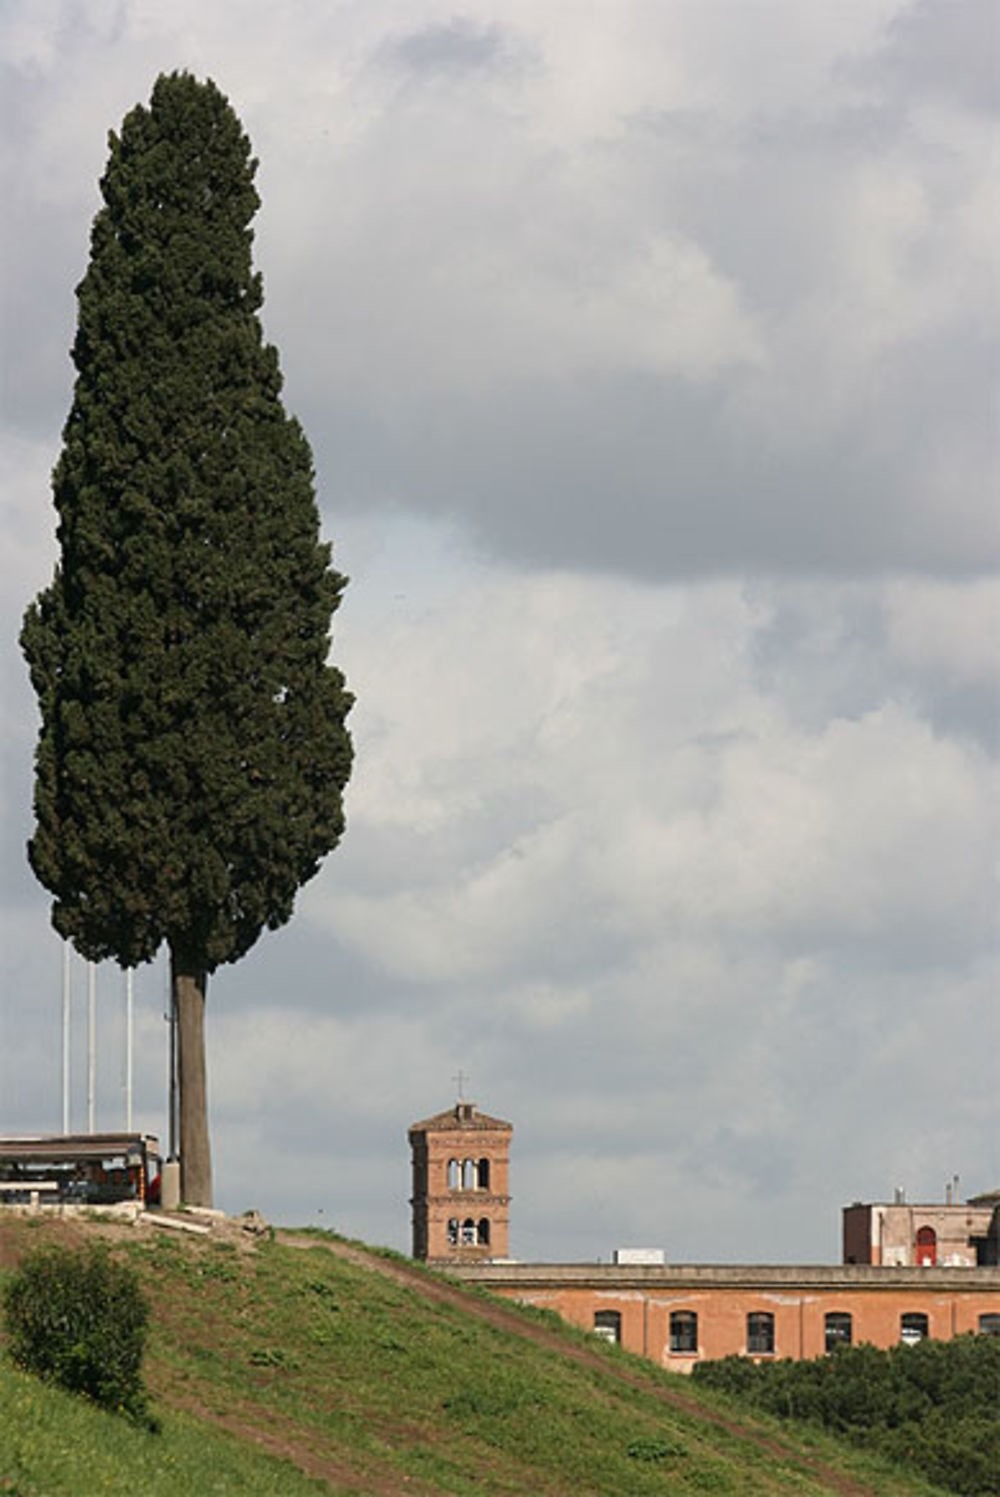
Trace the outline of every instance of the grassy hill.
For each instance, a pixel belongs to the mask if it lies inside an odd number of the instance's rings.
[[[846,1497],[930,1494],[937,1490],[817,1434],[790,1431],[767,1419],[738,1415],[724,1400],[563,1325],[549,1314],[528,1311],[454,1284],[401,1259],[316,1233],[286,1233],[253,1242],[233,1224],[220,1225],[208,1238],[191,1240],[151,1229],[9,1217],[0,1220],[0,1273],[12,1270],[24,1250],[43,1240],[106,1236],[139,1272],[154,1312],[145,1374],[164,1428],[154,1436],[22,1375],[0,1353],[0,1493],[15,1497],[92,1497],[105,1493],[147,1497],[355,1494],[359,1497],[439,1497],[444,1494],[508,1497],[683,1497],[687,1493],[792,1494],[839,1493]]]

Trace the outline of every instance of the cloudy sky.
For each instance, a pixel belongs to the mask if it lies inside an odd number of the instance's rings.
[[[1000,1186],[996,908],[998,697],[996,13],[991,0],[552,0],[289,0],[263,7],[225,0],[5,0],[0,9],[2,203],[2,890],[0,894],[0,1129],[60,1127],[59,944],[25,859],[37,712],[15,641],[24,605],[48,581],[55,555],[48,480],[71,395],[70,341],[109,130],[174,67],[213,77],[238,110],[260,159],[257,245],[267,335],[281,351],[287,401],[313,440],[325,530],[350,581],[333,648],[357,696],[347,837],[302,895],[292,924],[213,979],[209,994],[210,1080],[218,1204],[408,1247],[408,1123],[452,1103],[459,1069],[479,1106],[515,1122],[511,1250],[524,1259],[595,1259],[620,1246],[663,1246],[673,1260],[837,1261],[840,1206],[905,1187],[911,1199],[938,1199],[955,1173],[963,1195]],[[137,974],[137,1120],[164,1130],[165,973],[159,963]],[[99,1127],[123,1122],[122,981],[113,965],[99,969]],[[84,973],[74,965],[73,1124],[85,1124]]]

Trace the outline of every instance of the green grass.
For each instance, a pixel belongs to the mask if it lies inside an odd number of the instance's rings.
[[[330,1488],[303,1475],[294,1465],[271,1457],[242,1440],[214,1430],[190,1415],[164,1410],[162,1433],[153,1436],[77,1397],[43,1384],[0,1360],[0,1493],[20,1497],[93,1497],[103,1493],[135,1497],[177,1497],[187,1493],[208,1497],[242,1497],[249,1492],[267,1497],[314,1497]]]
[[[843,1450],[831,1437],[795,1432],[764,1417],[735,1415],[726,1401],[539,1314],[524,1313],[523,1328],[556,1339],[557,1350],[492,1324],[479,1313],[489,1298],[464,1292],[459,1303],[437,1303],[425,1293],[432,1275],[403,1285],[371,1268],[335,1256],[315,1233],[304,1248],[268,1241],[249,1254],[222,1243],[139,1237],[123,1231],[119,1249],[139,1272],[154,1309],[145,1372],[164,1430],[152,1436],[20,1375],[0,1358],[0,1489],[34,1497],[85,1497],[106,1492],[285,1494],[322,1491],[361,1497],[402,1493],[487,1497],[677,1497],[706,1492],[780,1497],[833,1490],[814,1468],[820,1461],[882,1497],[932,1493],[932,1488],[861,1453]],[[38,1239],[22,1221],[16,1228],[25,1247]],[[585,1366],[566,1353],[584,1349],[594,1364]],[[705,1416],[724,1409],[728,1428]],[[680,1407],[664,1398],[680,1392]]]

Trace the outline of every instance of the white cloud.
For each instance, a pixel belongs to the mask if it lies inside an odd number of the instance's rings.
[[[895,658],[905,667],[918,671],[933,672],[955,683],[980,685],[996,696],[1000,683],[1000,581],[990,578],[962,584],[916,579],[902,580],[889,584],[885,596],[889,644]]]
[[[765,611],[748,607],[738,585],[689,591],[681,609],[673,592],[509,574],[445,598],[398,637],[376,642],[377,677],[370,676],[365,641],[347,639],[358,696],[359,768],[351,805],[354,834],[390,827],[396,834],[382,884],[346,890],[335,875],[308,894],[305,909],[375,964],[420,981],[498,977],[550,958],[551,943],[649,938],[664,926],[764,939],[895,942],[911,926],[922,942],[981,943],[991,938],[990,894],[982,882],[995,832],[984,812],[996,790],[991,765],[973,745],[937,736],[914,708],[892,700],[854,716],[828,716],[819,727],[797,723],[780,697],[754,685],[750,673],[757,630],[768,625]],[[377,725],[364,712],[368,694],[377,695]]]

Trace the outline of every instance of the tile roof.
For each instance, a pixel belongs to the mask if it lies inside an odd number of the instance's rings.
[[[504,1120],[479,1112],[474,1103],[460,1100],[451,1108],[414,1123],[410,1127],[410,1133],[461,1130],[496,1130],[513,1131],[513,1125]]]

